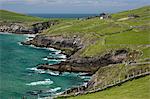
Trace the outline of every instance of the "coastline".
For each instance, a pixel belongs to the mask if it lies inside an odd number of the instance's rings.
[[[37,67],[33,68],[35,67],[31,68],[25,68],[28,70],[26,71],[35,72],[39,74],[47,74],[53,76],[60,76],[60,74],[60,73],[56,71],[52,71],[48,70],[37,69]],[[54,52],[53,55],[54,53],[58,55],[58,57],[65,58],[66,58],[66,56],[62,54],[60,54],[60,50],[58,50],[51,48],[38,47],[32,46],[27,46],[29,47],[33,47],[37,49],[41,49],[53,51]],[[38,80],[40,81],[32,82],[27,83],[27,85],[33,85],[37,84],[35,85],[41,84],[39,85],[44,84],[44,86],[46,82],[47,82],[48,85],[48,83],[51,84],[51,82],[50,81],[44,81],[45,80],[42,81]],[[75,72],[75,74],[67,72],[65,72],[61,74],[61,76],[66,76],[72,74],[70,75],[74,76],[72,75],[80,77],[80,74],[76,74]],[[84,78],[85,77],[81,76],[81,79],[84,80]],[[9,33],[10,35],[13,33]],[[30,37],[28,36],[30,35],[26,36],[26,37]],[[57,60],[55,61],[59,61],[61,60]],[[5,34],[7,33],[2,33]],[[22,33],[21,35],[23,35]]]
[[[55,76],[62,76],[67,75],[74,74],[82,79],[87,79],[81,86],[77,86],[70,88],[59,94],[60,96],[67,95],[81,95],[87,92],[87,93],[94,92],[105,89],[108,87],[117,85],[121,83],[140,76],[141,75],[149,75],[150,68],[149,55],[149,33],[148,35],[149,28],[149,24],[147,24],[145,17],[147,18],[149,15],[144,12],[150,11],[148,7],[144,7],[139,10],[133,10],[116,14],[108,15],[104,13],[105,17],[102,20],[100,16],[93,17],[89,17],[82,20],[79,19],[70,21],[66,20],[59,23],[56,22],[56,27],[54,22],[43,22],[39,22],[29,25],[32,27],[25,30],[27,34],[23,34],[25,33],[22,25],[15,23],[14,24],[10,23],[5,24],[2,26],[0,31],[6,32],[5,31],[14,33],[15,34],[22,34],[27,36],[26,40],[17,44],[39,49],[52,50],[51,54],[45,56],[40,59],[47,62],[37,64],[36,67],[28,68],[26,69],[42,74],[46,73]],[[50,79],[40,80],[36,82],[27,83],[27,85],[37,85],[45,83],[49,84],[53,83]],[[50,64],[49,61],[54,61]],[[44,29],[45,23],[46,27]],[[39,91],[35,91],[35,93]]]

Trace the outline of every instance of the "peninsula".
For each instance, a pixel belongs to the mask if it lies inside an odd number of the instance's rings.
[[[130,10],[112,14],[103,13],[98,16],[88,17],[84,18],[70,19],[49,19],[29,16],[3,10],[0,10],[0,32],[7,32],[21,34],[36,34],[36,36],[31,40],[21,43],[27,45],[33,45],[39,47],[53,48],[61,50],[61,53],[67,55],[66,61],[53,65],[47,64],[40,64],[36,67],[39,69],[56,71],[63,72],[68,72],[85,73],[85,75],[91,75],[92,77],[90,81],[88,81],[86,85],[69,89],[65,91],[61,96],[64,97],[74,96],[83,94],[87,94],[103,90],[110,87],[126,82],[135,78],[138,78],[148,83],[148,78],[139,78],[150,74],[150,28],[150,6],[146,6],[144,7]],[[144,95],[148,96],[148,92],[144,93],[140,93],[143,94],[142,99],[146,99]],[[147,85],[142,87],[149,88]]]

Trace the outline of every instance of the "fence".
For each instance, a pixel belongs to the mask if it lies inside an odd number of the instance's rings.
[[[95,87],[97,86],[93,86],[93,90],[87,91],[83,89],[86,88],[86,86],[79,86],[73,89],[76,89],[74,93],[72,91],[70,95],[69,91],[72,89],[69,89],[66,91],[61,95],[60,96],[66,97],[75,96],[83,94],[93,93],[104,90],[104,89],[112,87],[123,83],[132,79],[143,76],[148,75],[150,74],[150,69],[149,68],[147,69],[143,69],[145,70],[141,69],[137,72],[135,72],[137,73],[133,72],[129,74],[128,73],[126,78],[121,80],[120,76],[117,80],[113,80],[112,83],[103,82],[105,83],[103,84],[97,88]]]

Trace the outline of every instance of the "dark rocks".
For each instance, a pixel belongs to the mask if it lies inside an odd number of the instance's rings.
[[[128,17],[133,18],[139,18],[140,16],[135,14],[131,14],[129,15],[128,16]]]
[[[49,69],[54,71],[67,72],[84,72],[90,74],[94,74],[99,68],[100,67],[106,66],[110,64],[115,64],[123,62],[127,57],[128,51],[123,49],[108,53],[102,56],[96,57],[79,57],[77,56],[73,57],[69,57],[71,56],[83,47],[82,41],[81,41],[79,37],[71,37],[69,38],[61,36],[53,36],[37,35],[34,39],[26,42],[23,42],[23,44],[30,45],[32,45],[31,44],[39,47],[54,48],[62,50],[62,52],[66,54],[67,56],[67,60],[64,62],[59,63],[61,64],[50,65],[46,64],[38,65],[38,69]]]
[[[49,21],[47,22],[37,23],[32,25],[32,31],[34,31],[34,33],[38,33],[43,32],[41,31],[49,28],[53,25],[57,24],[59,22],[55,21]]]
[[[72,59],[66,61],[59,64],[53,65],[44,65],[46,64],[40,65],[37,67],[40,69],[48,69],[56,71],[64,72],[68,71],[66,72],[83,72],[91,74],[93,74],[101,67],[106,66],[110,64],[115,64],[123,62],[125,60],[126,60],[128,52],[129,51],[123,50],[118,50],[113,53],[109,53],[104,55],[104,56],[99,57],[87,58],[89,57],[84,58],[80,58]]]
[[[55,21],[49,21],[47,22],[43,22],[34,24],[30,26],[27,26],[22,23],[2,23],[1,21],[0,26],[0,32],[7,32],[21,34],[34,34],[42,32],[42,30],[48,29],[49,28],[53,25],[57,24],[59,22]]]
[[[1,23],[0,28],[0,32],[5,32],[18,33],[27,34],[25,33],[31,34],[33,32],[30,28],[29,30],[28,27],[26,27],[21,24],[12,23],[10,24],[4,24],[2,25]]]
[[[66,54],[67,56],[71,56],[73,54],[78,50],[82,48],[83,44],[81,43],[80,38],[68,38],[60,36],[51,36],[37,35],[34,39],[26,42],[22,42],[22,44],[29,45],[34,45],[38,47],[54,48],[62,50],[62,53]]]

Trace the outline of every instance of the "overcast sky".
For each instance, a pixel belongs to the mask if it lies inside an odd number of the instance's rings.
[[[124,10],[136,8],[141,7],[146,5],[150,5],[150,0],[0,0],[0,9],[4,9],[13,11],[17,12],[26,13],[92,13],[109,12],[116,12]]]

